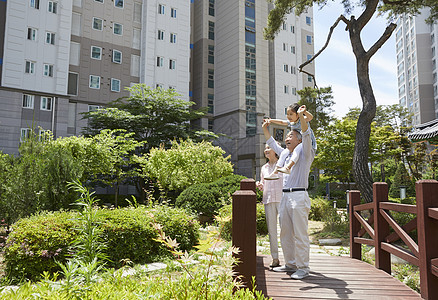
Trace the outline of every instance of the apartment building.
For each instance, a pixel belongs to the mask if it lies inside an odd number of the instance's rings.
[[[438,25],[430,25],[426,24],[425,20],[429,15],[428,9],[424,9],[418,16],[402,16],[397,19],[397,27],[395,32],[396,40],[397,69],[398,81],[399,103],[402,107],[407,107],[414,115],[413,119],[414,125],[419,125],[438,118],[438,94],[437,69],[436,62],[437,58],[436,51],[438,47],[437,41],[438,35]]]
[[[85,124],[81,113],[95,109],[119,98],[129,96],[125,88],[140,82],[155,87],[172,88],[181,94],[184,99],[189,99],[190,13],[190,1],[163,1],[86,0],[9,0],[0,2],[0,149],[6,153],[17,153],[20,141],[29,134],[31,127],[36,128],[40,131],[51,130],[56,137],[78,135]]]
[[[266,161],[263,154],[265,140],[261,127],[263,116],[285,119],[285,110],[288,105],[298,101],[297,90],[313,85],[307,75],[299,74],[298,66],[314,54],[312,10],[299,17],[292,14],[288,16],[275,41],[268,41],[263,38],[263,29],[267,24],[267,16],[272,6],[265,1],[248,0],[234,1],[194,0],[192,33],[193,51],[191,69],[191,77],[192,100],[200,107],[208,107],[208,115],[196,124],[223,135],[217,142],[231,157],[236,173],[255,178],[259,177],[260,168]],[[282,142],[287,129],[280,126],[270,126],[271,133]],[[306,71],[315,72],[312,63]]]
[[[55,137],[78,135],[86,124],[81,114],[105,105],[109,102],[129,95],[125,88],[140,82],[153,87],[172,88],[181,94],[183,99],[195,101],[197,107],[207,107],[208,115],[193,124],[223,135],[217,142],[232,158],[236,173],[257,178],[260,168],[265,162],[263,152],[265,141],[260,125],[264,116],[284,118],[287,105],[298,101],[297,90],[314,85],[308,76],[298,72],[298,66],[313,55],[313,14],[311,10],[298,17],[293,14],[288,15],[275,41],[268,41],[263,38],[263,32],[271,6],[266,1],[252,0],[233,1],[193,0],[180,1],[170,0],[9,0],[0,2],[0,148],[4,153],[17,153],[20,141],[28,135],[31,127],[52,131]],[[287,129],[271,125],[272,135],[282,141]],[[311,63],[305,70],[314,73],[314,67]]]

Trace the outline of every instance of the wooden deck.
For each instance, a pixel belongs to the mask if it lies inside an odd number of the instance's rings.
[[[399,299],[407,300],[414,299],[421,299],[420,295],[390,275],[382,271],[367,263],[346,257],[312,254],[311,252],[310,261],[311,272],[309,276],[302,280],[294,280],[290,278],[290,274],[273,272],[269,267],[271,260],[270,256],[257,256],[257,289],[262,291],[264,295],[272,298],[276,300],[287,299],[359,299],[363,300],[370,299],[375,300],[386,299],[390,300]],[[279,261],[284,261],[281,256]]]

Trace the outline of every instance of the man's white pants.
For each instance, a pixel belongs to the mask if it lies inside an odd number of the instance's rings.
[[[310,209],[310,199],[306,191],[300,191],[296,192],[284,192],[280,205],[280,212],[279,216],[280,228],[280,238],[286,266],[295,267],[309,271],[309,260],[310,244],[307,229],[308,231],[308,217]]]
[[[277,226],[277,219],[280,203],[278,202],[271,202],[273,203],[264,204],[267,227],[269,235],[270,248],[270,252],[272,257],[272,259],[278,259],[278,249]]]

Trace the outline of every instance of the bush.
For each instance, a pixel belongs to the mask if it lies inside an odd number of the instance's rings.
[[[220,210],[218,214],[219,218],[219,225],[221,237],[226,240],[231,241],[232,237],[232,204],[223,206]],[[256,208],[256,212],[257,234],[264,235],[268,234],[267,224],[265,216],[264,205],[262,204],[257,204]]]
[[[229,175],[211,183],[206,183],[193,185],[182,192],[178,197],[175,204],[178,207],[183,207],[192,211],[198,214],[202,214],[206,216],[211,217],[217,213],[219,209],[227,202],[229,203],[229,198],[236,190],[240,189],[240,180],[247,178],[240,175]]]
[[[169,250],[155,240],[158,232],[153,227],[154,222],[160,224],[168,236],[180,243],[183,250],[190,250],[198,241],[198,233],[199,225],[197,221],[182,210],[161,206],[153,208],[144,208],[146,207],[115,209],[111,210],[105,209],[96,209],[98,224],[103,231],[103,239],[107,245],[104,252],[109,258],[108,266],[120,267],[123,259],[128,259],[135,263],[148,263],[170,254]],[[59,266],[55,263],[55,259],[63,264],[71,254],[70,248],[77,237],[76,220],[77,213],[61,211],[52,213],[46,212],[22,219],[13,225],[4,250],[4,257],[7,275],[12,279],[27,278],[33,280],[38,279],[43,271],[48,271],[52,273],[59,270]]]
[[[319,197],[311,199],[311,208],[309,214],[309,219],[315,221],[322,221],[325,211],[331,206],[327,200],[323,198]]]

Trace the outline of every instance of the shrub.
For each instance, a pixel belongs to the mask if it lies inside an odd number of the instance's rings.
[[[311,208],[309,214],[309,219],[315,221],[322,221],[323,219],[324,213],[330,205],[329,203],[326,199],[319,197],[311,199]]]
[[[199,225],[197,221],[182,210],[161,206],[153,208],[144,208],[146,207],[115,209],[111,210],[105,209],[96,209],[96,217],[99,228],[103,231],[103,239],[107,246],[104,252],[110,260],[107,266],[120,267],[123,260],[128,259],[135,263],[149,263],[171,253],[156,240],[157,232],[153,227],[153,223],[157,222],[162,226],[167,235],[181,244],[181,249],[190,250],[198,241],[198,233]],[[12,279],[28,278],[33,280],[38,279],[43,271],[55,272],[59,270],[59,266],[55,263],[55,259],[63,264],[72,253],[69,252],[74,241],[77,237],[76,224],[77,213],[61,211],[59,212],[46,212],[22,219],[13,225],[4,250],[4,257],[7,275]]]
[[[61,211],[59,212],[45,212],[34,215],[30,217],[21,219],[12,226],[12,230],[7,239],[4,251],[4,259],[7,275],[14,279],[29,278],[29,279],[36,278],[44,271],[54,272],[59,270],[59,266],[56,264],[55,259],[59,262],[64,263],[69,253],[69,249],[76,237],[73,218],[76,214],[69,212]]]
[[[175,204],[178,207],[184,207],[196,213],[205,215],[210,217],[216,214],[220,208],[224,205],[224,198],[226,202],[233,193],[240,188],[240,181],[246,177],[239,175],[229,175],[211,183],[196,184],[183,191],[178,197]]]
[[[226,240],[230,241],[232,238],[232,204],[230,204],[222,207],[219,211],[219,225],[221,237]],[[264,235],[268,233],[266,220],[265,216],[264,205],[262,204],[257,204],[256,208],[256,212],[257,234]]]

